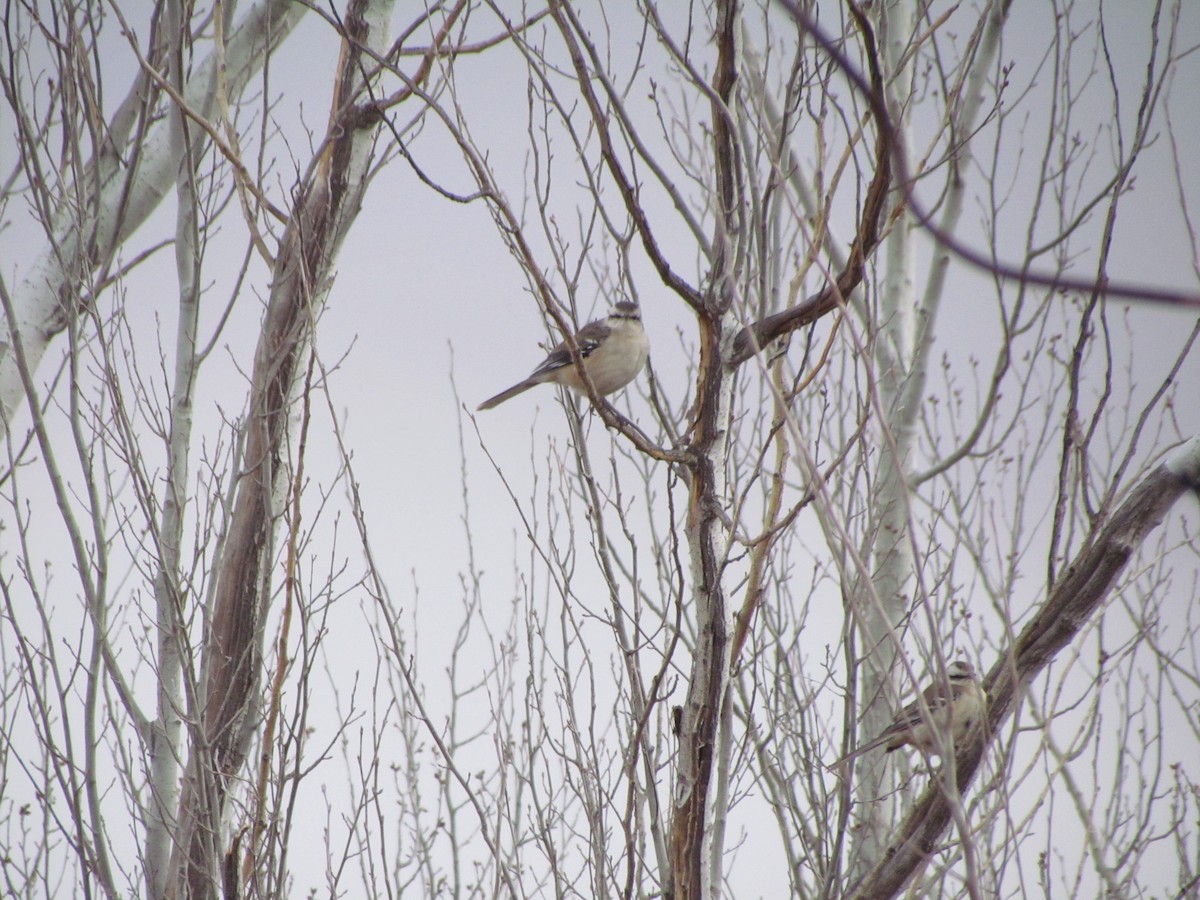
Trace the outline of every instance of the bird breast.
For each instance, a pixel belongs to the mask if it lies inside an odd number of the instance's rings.
[[[646,363],[649,348],[647,336],[638,322],[619,322],[610,335],[597,349],[584,360],[584,365],[595,389],[603,395],[619,390],[634,379]],[[586,394],[586,390],[577,372],[573,369],[563,373],[562,382],[575,391]]]

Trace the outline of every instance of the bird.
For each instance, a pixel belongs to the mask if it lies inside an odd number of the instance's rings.
[[[649,351],[649,343],[641,322],[640,311],[635,303],[624,301],[617,303],[607,317],[593,321],[582,327],[573,338],[593,387],[599,394],[606,395],[621,389],[631,382],[645,365]],[[478,406],[477,411],[488,410],[537,385],[548,382],[563,385],[586,396],[586,389],[566,341],[553,348],[542,363],[535,368],[528,378],[483,402]]]
[[[964,660],[955,660],[947,667],[945,679],[935,679],[922,694],[929,715],[924,714],[918,701],[914,701],[901,709],[888,727],[877,737],[852,750],[827,768],[833,769],[881,745],[890,753],[906,745],[915,747],[927,754],[940,754],[943,748],[941,736],[947,733],[955,745],[966,735],[974,724],[982,719],[986,709],[987,695],[972,664]]]

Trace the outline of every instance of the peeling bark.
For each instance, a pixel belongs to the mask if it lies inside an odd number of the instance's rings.
[[[220,824],[232,780],[243,765],[258,717],[258,697],[262,666],[263,624],[270,595],[275,530],[287,481],[294,391],[317,314],[328,291],[332,265],[338,246],[357,214],[369,169],[370,151],[380,118],[371,104],[359,107],[362,70],[374,68],[365,48],[379,54],[387,48],[391,1],[357,0],[343,17],[345,32],[327,144],[299,195],[276,258],[276,272],[256,354],[239,472],[230,522],[219,567],[205,653],[199,728],[195,730],[182,801],[175,862],[177,896],[195,898],[215,896],[222,856]]]
[[[1054,586],[1042,607],[988,674],[985,684],[990,699],[986,727],[973,731],[960,749],[952,767],[944,767],[942,772],[954,772],[954,790],[948,790],[936,777],[899,828],[882,860],[872,869],[849,896],[861,900],[898,896],[933,854],[951,822],[955,806],[973,782],[988,747],[1000,732],[1026,687],[1076,636],[1109,596],[1122,572],[1148,534],[1157,527],[1178,499],[1190,490],[1200,495],[1200,435],[1195,436],[1133,489],[1092,542],[1079,553]]]

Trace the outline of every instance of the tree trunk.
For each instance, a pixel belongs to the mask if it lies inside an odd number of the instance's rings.
[[[380,114],[364,95],[360,72],[376,68],[365,47],[379,55],[387,50],[391,0],[357,0],[343,18],[346,31],[330,121],[330,137],[299,196],[276,258],[275,275],[256,356],[233,509],[219,566],[205,653],[199,728],[194,733],[182,801],[174,867],[179,897],[214,897],[221,870],[221,824],[232,777],[242,768],[258,718],[258,696],[262,665],[263,627],[270,593],[275,531],[288,481],[294,392],[314,323],[328,291],[332,263],[341,241],[359,209]]]
[[[90,295],[94,272],[106,270],[118,249],[146,220],[168,194],[179,175],[184,147],[172,139],[171,115],[132,135],[116,121],[104,133],[111,138],[122,133],[130,140],[121,148],[106,148],[127,164],[112,165],[112,153],[101,153],[83,168],[94,176],[82,178],[70,186],[74,196],[62,198],[60,220],[48,227],[48,245],[36,259],[13,293],[13,320],[0,324],[0,434],[4,433],[25,393],[14,353],[8,352],[8,340],[21,340],[29,370],[35,373],[52,339],[61,333],[77,305]],[[216,75],[219,62],[225,65],[226,89],[232,98],[238,97],[275,48],[297,23],[307,7],[289,0],[261,0],[232,32],[220,60],[216,50],[200,64],[183,94],[189,107],[202,117],[209,117],[217,107]],[[114,120],[125,116],[128,104],[119,110]]]

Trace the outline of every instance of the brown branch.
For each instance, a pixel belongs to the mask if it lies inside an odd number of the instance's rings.
[[[676,794],[670,831],[670,873],[663,889],[677,900],[697,900],[719,893],[719,873],[713,871],[708,859],[721,857],[720,830],[711,824],[723,818],[722,789],[715,777],[720,768],[722,705],[727,696],[730,631],[722,576],[720,471],[723,442],[726,438],[722,399],[731,378],[721,361],[723,319],[736,294],[738,242],[741,226],[743,187],[740,175],[737,133],[727,112],[735,102],[738,55],[739,0],[719,0],[713,37],[717,47],[712,100],[717,218],[713,243],[710,295],[695,305],[700,331],[700,355],[692,433],[693,464],[686,525],[696,583],[692,586],[697,637],[679,732]]]
[[[834,280],[817,294],[790,308],[766,317],[745,328],[737,335],[727,364],[732,367],[739,366],[768,344],[822,317],[838,307],[864,279],[866,263],[880,244],[882,223],[888,195],[892,186],[893,159],[899,159],[900,151],[894,138],[894,128],[886,107],[883,83],[873,31],[865,16],[854,4],[850,4],[850,11],[861,33],[870,73],[870,83],[865,82],[836,44],[797,8],[785,2],[784,6],[793,12],[797,22],[851,79],[867,99],[876,125],[875,172],[867,192],[859,219],[858,231],[843,270]]]
[[[778,451],[768,495],[768,508],[764,517],[766,525],[762,533],[745,542],[751,553],[751,563],[743,605],[735,618],[735,630],[730,657],[732,671],[737,668],[748,634],[750,625],[766,593],[764,574],[767,557],[777,538],[789,529],[801,510],[808,506],[816,498],[816,489],[811,489],[784,515],[780,515],[784,483],[782,474],[790,457],[787,434],[790,401],[806,388],[826,366],[842,317],[835,321],[821,358],[800,383],[786,391],[778,381],[774,387],[778,412],[772,427],[772,439],[777,442]],[[869,413],[861,418],[854,434],[831,464],[818,477],[821,483],[828,482],[861,436],[869,417]]]
[[[704,294],[689,284],[673,269],[656,241],[646,213],[640,202],[638,190],[619,160],[610,131],[609,117],[592,87],[594,75],[587,65],[578,38],[584,31],[570,5],[557,0],[552,0],[550,10],[567,47],[577,79],[580,91],[588,107],[601,147],[602,157],[621,194],[627,211],[634,223],[648,257],[663,282],[697,312],[703,308]]]
[[[420,47],[409,50],[398,49],[395,53],[395,58],[421,56],[432,53],[439,58],[456,58],[466,55],[475,55],[512,40],[514,36],[524,34],[550,13],[547,8],[532,14],[516,25],[508,25],[504,30],[490,37],[470,43],[456,43],[451,49],[444,49],[438,44],[431,48]]]
[[[901,825],[886,854],[848,896],[856,900],[876,900],[899,895],[932,856],[952,820],[954,806],[973,782],[985,752],[1013,711],[1021,692],[1077,635],[1104,602],[1142,541],[1162,520],[1179,497],[1189,490],[1200,492],[1200,434],[1177,455],[1178,463],[1161,465],[1150,473],[1129,495],[1090,544],[1083,549],[1050,592],[1042,608],[989,673],[986,682],[990,703],[985,727],[972,732],[960,747],[953,765],[955,788],[950,796],[936,778]]]
[[[1153,302],[1200,309],[1200,295],[1137,283],[1089,279],[1069,278],[1060,273],[1037,273],[1024,264],[1016,265],[1003,262],[990,252],[977,251],[936,224],[931,213],[916,197],[902,146],[890,140],[890,165],[894,169],[896,184],[903,191],[905,206],[922,228],[940,245],[968,264],[991,275],[1025,285],[1036,285],[1059,291],[1090,294],[1099,290],[1107,297],[1139,302]],[[868,100],[880,131],[889,135],[895,131],[882,100],[883,94],[870,85],[795,0],[776,0],[833,60],[852,83]],[[854,18],[862,25],[862,13],[852,1],[847,4]],[[796,328],[817,317],[800,315]],[[1008,0],[999,14],[1007,16],[1012,2]],[[801,306],[813,303],[828,292],[829,288]],[[793,328],[782,328],[776,336],[786,333]],[[749,327],[756,330],[768,319]],[[759,340],[758,347],[771,339]],[[743,360],[731,360],[732,365]]]
[[[181,897],[212,897],[219,853],[217,830],[231,781],[244,764],[251,738],[258,725],[257,698],[262,666],[263,623],[270,598],[273,535],[277,522],[276,497],[288,467],[291,398],[321,292],[340,241],[361,205],[355,201],[363,174],[355,170],[355,147],[380,120],[363,118],[351,103],[360,69],[358,50],[368,37],[369,26],[365,16],[371,0],[355,0],[345,18],[347,31],[331,108],[330,135],[299,194],[277,255],[273,284],[256,351],[244,440],[231,516],[218,569],[211,616],[208,621],[198,725],[192,736],[191,756],[181,798],[179,829],[173,861],[174,888]]]
[[[431,71],[435,59],[444,53],[453,58],[458,56],[462,52],[460,47],[454,47],[447,51],[443,49],[453,27],[467,7],[465,0],[460,0],[450,11],[434,39],[432,46],[423,53],[417,71],[410,79],[406,79],[405,86],[385,99],[377,102],[376,106],[379,112],[393,107],[411,98],[416,90],[426,82]]]

